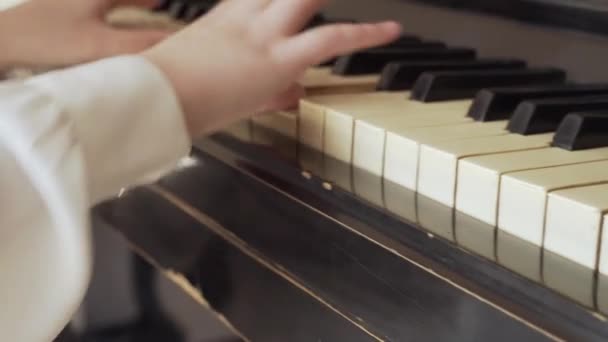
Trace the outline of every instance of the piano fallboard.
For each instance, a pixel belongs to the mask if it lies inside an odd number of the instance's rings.
[[[292,150],[284,143],[268,146],[244,142],[223,133],[196,143],[192,156],[180,169],[153,186],[135,189],[98,208],[98,213],[126,236],[135,249],[149,258],[160,268],[177,272],[219,312],[244,335],[253,340],[392,340],[527,340],[605,340],[608,336],[606,318],[598,312],[596,291],[606,280],[581,277],[580,270],[563,265],[563,279],[575,279],[578,287],[570,292],[556,291],[498,264],[496,245],[475,250],[451,241],[449,234],[461,234],[453,226],[427,228],[389,211],[371,196],[356,194],[303,169],[291,152],[303,153],[303,149]],[[384,199],[390,190],[381,180],[361,173],[372,194],[376,190]],[[416,211],[429,210],[441,218],[443,208],[417,200]],[[594,293],[590,306],[575,295],[581,293]],[[493,237],[492,244],[501,242],[493,230]],[[406,202],[409,194],[401,193]]]

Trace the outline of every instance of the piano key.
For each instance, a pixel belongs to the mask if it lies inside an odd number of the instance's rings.
[[[522,101],[545,98],[560,98],[578,96],[586,96],[608,94],[608,84],[584,84],[580,85],[564,84],[554,85],[529,87],[515,87],[484,89],[480,90],[476,95],[468,115],[477,121],[489,121],[509,119],[516,108]]]
[[[543,254],[542,273],[544,284],[548,287],[573,300],[585,306],[590,308],[594,306],[594,294],[595,272],[594,270],[580,265],[552,252],[545,251]]]
[[[333,67],[332,72],[338,75],[351,75],[374,74],[380,73],[386,64],[396,61],[433,60],[470,60],[474,59],[476,55],[474,50],[466,48],[405,48],[403,49],[394,49],[361,51],[345,56],[339,57]]]
[[[556,148],[545,148],[525,151],[475,156],[468,158],[461,159],[458,165],[458,171],[456,201],[456,209],[495,226],[497,222],[499,196],[503,190],[501,183],[501,176],[513,172],[581,163],[604,160],[608,159],[608,149],[593,149],[574,153]],[[598,176],[589,174],[588,178],[580,177],[581,181]],[[551,175],[551,170],[546,172]]]
[[[548,147],[553,134],[545,134],[526,136],[511,134],[507,135],[473,138],[454,141],[446,141],[421,145],[420,154],[417,190],[424,195],[451,207],[454,206],[456,194],[456,184],[458,164],[461,159],[468,157],[505,152],[536,149]]]
[[[345,94],[368,93],[373,91],[379,78],[379,75],[354,76],[348,77],[331,74],[331,69],[327,68],[309,68],[299,82],[302,87],[304,87],[308,97],[327,94]],[[287,117],[291,117],[288,121],[294,121],[297,128],[298,117],[298,113],[292,112],[275,113],[266,113],[252,118],[258,124],[272,129],[275,126],[283,126]],[[304,125],[306,128],[306,120],[304,120]],[[292,137],[297,138],[297,133]],[[311,114],[314,120],[315,115]]]
[[[454,231],[454,213],[453,209],[417,193],[416,197],[417,209],[417,214],[420,226],[431,233],[451,242],[455,242]]]
[[[400,113],[385,112],[374,115],[364,115],[369,113],[363,113],[359,115],[349,115],[334,111],[327,111],[325,130],[325,140],[324,151],[328,154],[333,155],[337,158],[352,163],[356,166],[382,176],[384,164],[386,133],[390,128],[404,130],[425,127],[430,127],[471,122],[463,114],[469,102],[447,102],[437,103],[432,106],[420,106],[415,102],[409,102]],[[350,126],[355,128],[349,131]]]
[[[606,315],[608,312],[608,278],[605,274],[600,272],[598,276],[597,283],[597,289],[596,293],[597,299],[597,306],[600,312]],[[603,229],[606,231],[606,228]]]
[[[595,185],[562,190],[550,193],[548,197],[544,243],[545,250],[562,256],[587,268],[595,269],[598,257],[602,219],[608,211],[608,184]]]
[[[599,262],[599,272],[601,275],[608,276],[608,213],[603,218],[602,234],[601,241],[601,248]],[[605,293],[608,294],[608,292]],[[607,307],[608,309],[608,304]]]
[[[413,87],[411,95],[412,99],[425,102],[440,101],[469,98],[474,97],[477,92],[484,88],[510,86],[535,85],[561,83],[565,81],[566,75],[562,70],[551,68],[538,68],[534,69],[521,69],[505,70],[501,69],[491,70],[453,71],[425,72],[418,78]]]
[[[519,104],[509,122],[508,128],[510,132],[527,135],[532,134],[551,132],[556,130],[563,119],[568,113],[575,112],[601,110],[608,110],[608,96],[586,96],[582,97],[576,97],[552,99],[528,100]]]
[[[312,96],[328,94],[345,93],[373,92],[379,80],[380,75],[344,76],[336,75],[332,74],[330,68],[309,68],[298,83],[306,90],[307,96]]]
[[[500,185],[498,205],[498,227],[522,239],[539,246],[542,244],[547,197],[549,193],[560,189],[577,187],[601,183],[608,183],[608,173],[604,171],[608,166],[608,148],[596,150],[596,155],[589,154],[589,158],[600,158],[605,160],[571,165],[566,165],[504,174],[500,181]],[[469,197],[465,200],[472,202],[470,190]],[[580,162],[581,158],[569,162]],[[456,203],[459,208],[459,196]]]
[[[385,207],[389,212],[414,224],[418,222],[416,203],[416,193],[399,185],[384,179],[383,184],[384,199]]]
[[[608,111],[597,111],[599,112],[577,113],[573,113],[566,116],[556,132],[552,145],[569,150],[577,150],[608,146]]]
[[[406,103],[405,93],[391,92],[376,92],[374,93],[348,94],[344,94],[308,97],[301,100],[299,107],[299,127],[298,138],[300,142],[319,151],[323,151],[325,124],[325,118],[329,107],[343,112],[349,113],[353,112],[376,113],[381,112],[389,108],[396,109]],[[347,128],[339,130],[347,132]]]
[[[257,125],[269,129],[273,130],[286,137],[297,139],[298,125],[298,113],[294,111],[277,111],[279,112],[274,112],[258,114],[251,118],[252,122]]]
[[[541,268],[542,262],[542,250],[540,246],[532,244],[501,230],[496,230],[496,258],[498,263],[503,266],[527,278],[537,282],[542,282]]]
[[[415,190],[417,185],[418,167],[420,145],[435,142],[439,142],[449,140],[458,140],[476,137],[501,135],[509,133],[505,130],[506,121],[498,121],[496,122],[481,124],[477,122],[473,122],[459,123],[455,124],[411,129],[404,129],[399,127],[387,130],[385,143],[383,173],[385,178],[403,186],[407,188]]]
[[[324,179],[338,187],[345,190],[350,192],[354,192],[353,187],[353,171],[351,165],[338,160],[329,156],[324,155],[324,161],[323,165],[324,167],[323,174],[325,178]]]
[[[482,59],[478,60],[464,60],[428,61],[396,62],[392,62],[386,65],[382,71],[379,83],[376,90],[384,90],[388,91],[405,90],[412,88],[416,80],[422,73],[430,71],[470,70],[499,69],[514,69],[525,68],[526,64],[524,61],[515,59]]]
[[[454,230],[455,240],[458,245],[483,257],[489,260],[496,261],[496,243],[495,234],[496,232],[494,227],[462,213],[455,211],[455,219]]]
[[[382,178],[378,176],[357,168],[352,168],[353,182],[353,190],[356,195],[372,204],[380,208],[385,208],[382,183]]]

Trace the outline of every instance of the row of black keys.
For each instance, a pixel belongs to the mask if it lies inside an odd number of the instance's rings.
[[[394,91],[411,90],[411,99],[419,101],[428,102],[475,98],[468,115],[478,121],[490,121],[510,119],[508,127],[509,132],[527,135],[556,131],[553,145],[572,150],[608,146],[608,84],[566,84],[566,72],[555,68],[528,68],[526,62],[516,59],[477,59],[475,50],[468,48],[452,48],[441,42],[424,40],[414,35],[403,35],[397,40],[379,48],[369,49],[338,58],[325,64],[331,66],[334,74],[347,76],[373,74],[381,74],[377,89],[381,91]],[[187,21],[202,15],[215,5],[217,1],[185,0],[166,0],[157,10],[167,11],[173,16]],[[316,15],[307,27],[311,28],[331,23],[350,20],[329,20],[321,15]]]
[[[477,59],[475,50],[468,48],[450,48],[441,42],[424,40],[414,35],[404,35],[399,39],[383,47],[366,50],[340,57],[330,63],[334,74],[348,76],[371,74],[380,74],[377,91],[398,91],[409,90],[413,101],[431,102],[475,98],[467,116],[479,121],[493,121],[509,119],[508,130],[513,133],[526,135],[555,132],[553,145],[570,150],[577,150],[608,146],[608,84],[568,84],[566,72],[556,68],[528,68],[526,62],[518,59]]]

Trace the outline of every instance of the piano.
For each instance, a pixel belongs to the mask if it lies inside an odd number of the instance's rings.
[[[308,93],[295,110],[259,114],[195,143],[190,157],[156,184],[130,189],[94,209],[96,219],[121,233],[133,250],[181,288],[195,302],[207,306],[247,341],[513,341],[602,341],[608,339],[608,66],[608,4],[598,0],[471,0],[453,1],[335,0],[310,26],[345,20],[398,19],[407,32],[395,43],[341,57],[309,70],[301,81]],[[213,3],[167,0],[158,10],[186,22],[205,14]]]

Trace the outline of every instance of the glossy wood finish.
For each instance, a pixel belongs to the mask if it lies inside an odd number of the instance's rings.
[[[236,139],[220,135],[197,145],[191,165],[164,179],[160,184],[162,190],[140,189],[108,205],[104,216],[128,237],[131,242],[166,268],[177,270],[203,289],[211,304],[247,336],[259,341],[263,330],[274,330],[285,339],[302,334],[303,327],[282,330],[268,325],[277,317],[263,310],[268,305],[281,312],[282,326],[295,320],[310,327],[318,335],[340,336],[333,341],[371,338],[386,340],[547,340],[553,338],[576,340],[601,340],[608,335],[608,326],[592,311],[556,292],[503,268],[495,260],[500,253],[503,263],[509,264],[508,244],[502,244],[498,255],[494,228],[481,225],[478,230],[456,229],[452,212],[447,210],[444,220],[437,220],[441,229],[467,245],[466,249],[486,256],[480,257],[384,209],[389,198],[403,201],[402,212],[409,216],[407,201],[416,197],[398,189],[387,188],[378,177],[367,175],[364,189],[360,172],[353,172],[353,193],[325,182],[322,166],[316,176],[301,172],[297,155],[279,154],[276,149],[244,143]],[[216,254],[228,253],[228,260],[201,261],[201,245],[215,236]],[[267,284],[261,279],[271,279],[279,285],[248,294],[233,289],[251,288],[248,284]],[[414,216],[423,212],[421,201],[413,202]],[[211,268],[206,277],[198,276],[200,267]],[[215,290],[223,299],[219,305],[213,298]],[[468,228],[476,227],[471,222],[459,220]],[[539,271],[543,267],[539,253]],[[441,211],[431,210],[435,217]]]
[[[406,1],[416,1],[428,4],[443,6],[455,9],[487,13],[513,19],[539,24],[580,30],[604,34],[608,34],[608,27],[606,23],[608,19],[608,6],[603,0],[467,0],[463,1],[443,0],[402,0]]]

